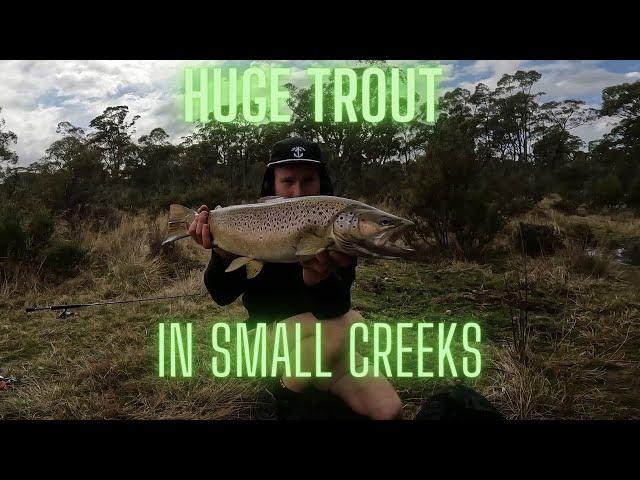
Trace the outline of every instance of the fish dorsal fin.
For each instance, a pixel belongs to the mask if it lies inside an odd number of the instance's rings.
[[[262,269],[264,265],[264,263],[258,260],[251,260],[251,261],[247,263],[246,268],[247,266],[247,279],[251,279],[258,275]]]
[[[331,238],[322,237],[312,234],[305,234],[300,240],[297,247],[296,254],[299,257],[313,257],[318,253],[326,249],[332,242]]]
[[[281,200],[285,197],[277,196],[264,196],[266,197],[262,197],[257,200],[257,203],[268,203],[280,200]]]
[[[252,259],[248,257],[238,257],[233,260],[226,269],[225,272],[229,272],[234,271],[249,263]]]
[[[215,210],[222,208],[221,205],[217,205],[214,209]]]

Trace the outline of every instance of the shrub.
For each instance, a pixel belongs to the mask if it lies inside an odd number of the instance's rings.
[[[50,212],[44,211],[39,211],[32,214],[28,220],[25,231],[27,237],[29,250],[34,251],[45,247],[49,242],[54,231],[55,223],[55,219]]]
[[[9,208],[5,208],[0,213],[0,256],[4,256],[9,257],[10,262],[21,258],[25,255],[27,247],[27,235],[22,226],[20,215],[15,211]]]
[[[151,221],[147,234],[148,250],[148,258],[151,262],[156,257],[162,261],[163,273],[172,276],[183,274],[193,268],[197,268],[202,265],[189,256],[183,247],[191,240],[183,240],[183,243],[175,242],[163,246],[162,243],[166,237],[166,217],[163,216]]]
[[[510,201],[506,202],[502,209],[502,211],[504,214],[509,216],[522,214],[527,212],[532,209],[534,205],[533,201],[529,198],[525,197],[516,197]]]
[[[171,200],[164,206],[168,209],[170,203],[178,203],[196,209],[203,204],[207,205],[211,209],[215,208],[218,204],[224,206],[229,205],[234,196],[234,192],[230,186],[219,179],[213,178],[205,183],[197,184],[187,188],[173,196]]]
[[[79,244],[68,241],[54,241],[42,252],[44,257],[43,267],[52,273],[58,276],[67,277],[71,276],[77,273],[78,269],[86,260],[86,254]]]
[[[419,231],[424,238],[432,234],[440,247],[446,248],[450,246],[449,234],[454,233],[458,245],[465,257],[473,256],[494,237],[502,223],[502,215],[498,210],[499,188],[492,184],[495,179],[504,186],[508,183],[483,171],[482,165],[475,154],[473,141],[456,120],[443,118],[438,120],[424,156],[416,162],[415,175],[410,185],[410,213],[415,220]]]
[[[584,250],[591,247],[595,247],[597,245],[597,241],[590,226],[584,223],[577,223],[567,226],[566,233],[567,237],[575,241],[578,247]]]
[[[595,202],[599,205],[615,205],[623,199],[623,187],[618,177],[615,174],[611,173],[601,179],[596,180],[593,186],[593,193]]]
[[[543,255],[551,255],[558,249],[563,247],[562,241],[556,233],[553,227],[546,225],[539,225],[520,222],[518,228],[513,237],[514,245],[517,251],[523,251],[528,255],[532,256]]]
[[[591,276],[599,278],[606,276],[610,268],[610,260],[605,256],[597,254],[590,254],[582,250],[575,250],[570,255],[570,270],[575,273],[581,274],[587,276]]]
[[[629,204],[640,207],[640,176],[639,174],[631,184],[628,195],[628,200]]]
[[[101,229],[114,229],[120,224],[122,217],[122,212],[115,207],[102,203],[88,204],[78,204],[72,211],[67,212],[66,218],[71,222],[74,228],[80,227],[87,223],[99,225]]]
[[[69,256],[69,252],[57,245],[51,245],[51,240],[55,227],[55,218],[47,210],[39,210],[32,212],[18,211],[12,208],[9,203],[0,213],[0,256],[8,257],[7,266],[18,267],[31,265],[35,268],[42,263],[44,268],[49,271],[49,265],[44,265],[47,261],[47,255],[51,255],[50,261],[52,266],[50,270],[59,273],[65,273],[62,264]]]
[[[577,214],[577,210],[578,206],[574,201],[564,198],[552,204],[552,208],[561,212],[571,215]]]
[[[631,239],[625,243],[623,253],[623,258],[626,263],[633,265],[640,265],[640,239]]]
[[[457,241],[465,257],[474,257],[481,251],[482,247],[490,242],[503,225],[502,216],[498,213],[498,209],[495,203],[488,203],[484,192],[473,192],[468,197],[456,212],[456,214],[452,219],[451,225]]]

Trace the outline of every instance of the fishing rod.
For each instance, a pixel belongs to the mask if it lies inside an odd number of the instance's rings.
[[[99,301],[100,302],[55,305],[43,307],[28,307],[24,310],[28,313],[45,310],[54,311],[62,311],[57,318],[64,319],[72,315],[73,315],[72,309],[94,306],[120,304],[135,303],[149,301],[191,297],[195,297],[205,295],[206,291],[202,293],[159,297],[151,297],[135,299],[125,300]]]

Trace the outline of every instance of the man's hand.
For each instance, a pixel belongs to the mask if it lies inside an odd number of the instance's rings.
[[[208,223],[208,218],[209,210],[206,205],[202,205],[198,210],[198,215],[191,224],[188,229],[189,235],[200,245],[207,249],[212,249],[212,239]]]
[[[332,263],[342,268],[347,267],[353,264],[353,258],[340,252],[330,251],[332,252],[322,251],[313,258],[303,262],[301,262],[303,269],[303,280],[306,286],[314,286],[327,278],[331,272],[330,267]]]
[[[207,249],[212,249],[212,237],[210,231],[208,220],[209,209],[206,205],[202,205],[198,210],[198,215],[191,224],[188,229],[188,232],[197,243]],[[215,248],[216,253],[222,258],[224,264],[228,265],[237,256],[220,248]]]

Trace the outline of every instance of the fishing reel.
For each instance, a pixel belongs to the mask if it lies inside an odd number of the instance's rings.
[[[72,310],[68,309],[64,309],[62,310],[61,310],[58,316],[58,319],[64,320],[74,315],[74,313]]]

